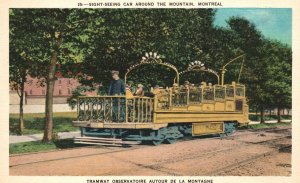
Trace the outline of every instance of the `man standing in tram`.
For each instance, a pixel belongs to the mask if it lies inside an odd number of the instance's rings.
[[[124,122],[125,120],[125,99],[123,98],[114,98],[112,101],[112,121],[115,122]],[[109,87],[108,94],[114,96],[125,95],[126,90],[125,89],[125,85],[122,79],[120,79],[118,71],[113,71],[111,72],[113,80],[111,82]]]
[[[120,79],[119,75],[119,71],[113,71],[111,72],[113,80],[111,81],[108,93],[110,95],[124,95],[125,93],[125,87],[124,83],[122,79]]]

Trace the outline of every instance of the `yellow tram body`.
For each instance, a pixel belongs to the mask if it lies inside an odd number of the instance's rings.
[[[246,124],[249,122],[248,115],[249,108],[247,102],[244,85],[233,82],[230,84],[223,84],[224,79],[222,74],[222,83],[213,85],[202,82],[200,86],[179,86],[179,74],[175,66],[167,63],[166,65],[176,70],[177,80],[172,87],[151,89],[152,96],[134,96],[128,89],[125,96],[83,96],[78,98],[77,107],[78,119],[73,121],[73,125],[80,127],[82,131],[82,135],[89,138],[82,137],[74,141],[78,143],[89,143],[96,144],[101,141],[100,145],[108,144],[110,138],[122,140],[139,141],[150,140],[159,144],[164,140],[171,142],[187,134],[194,136],[214,134],[221,134],[232,133],[233,125],[240,124]],[[160,59],[150,57],[141,61],[141,64],[147,64],[152,63],[165,64]],[[204,69],[199,63],[200,70],[213,71]]]

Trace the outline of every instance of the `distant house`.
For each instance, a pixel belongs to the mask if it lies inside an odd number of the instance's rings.
[[[33,78],[29,76],[28,75],[24,90],[25,92],[25,103],[28,104],[45,104],[46,90],[46,83],[41,83],[45,81],[43,81],[36,78]],[[80,84],[76,79],[70,78],[63,78],[61,77],[56,80],[54,85],[53,102],[55,104],[62,104],[67,103],[67,98],[71,96],[72,95],[72,91],[77,88]]]
[[[47,89],[45,81],[42,79],[34,78],[28,75],[27,77],[27,81],[25,84],[24,90],[25,94],[24,103],[26,105],[30,105],[39,104],[37,105],[45,104],[46,90]],[[66,78],[57,76],[58,78],[59,79],[55,80],[53,97],[53,103],[56,104],[66,104],[67,102],[67,98],[68,98],[72,95],[72,91],[76,89],[80,84],[77,79],[71,78]],[[11,89],[10,94],[10,104],[19,104],[19,98],[17,94],[17,91],[15,91]],[[88,95],[96,95],[96,92],[88,92]]]

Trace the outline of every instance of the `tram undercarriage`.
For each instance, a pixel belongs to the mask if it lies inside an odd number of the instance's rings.
[[[130,145],[150,142],[155,145],[159,145],[164,142],[170,144],[174,143],[178,139],[184,137],[201,136],[205,136],[210,135],[223,137],[228,136],[235,132],[238,122],[203,122],[201,123],[170,123],[166,126],[156,130],[150,129],[143,129],[121,128],[99,128],[81,127],[81,137],[75,139],[75,143],[87,144],[102,145]]]

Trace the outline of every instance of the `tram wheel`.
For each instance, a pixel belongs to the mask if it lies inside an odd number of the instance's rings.
[[[220,133],[219,136],[221,139],[225,137],[225,134],[224,133]]]
[[[232,136],[234,132],[233,131],[231,132],[226,133],[226,136]]]
[[[164,140],[154,140],[152,141],[153,145],[157,146],[161,144],[163,141]]]
[[[176,139],[174,138],[168,138],[165,140],[168,144],[172,144],[176,142]]]

